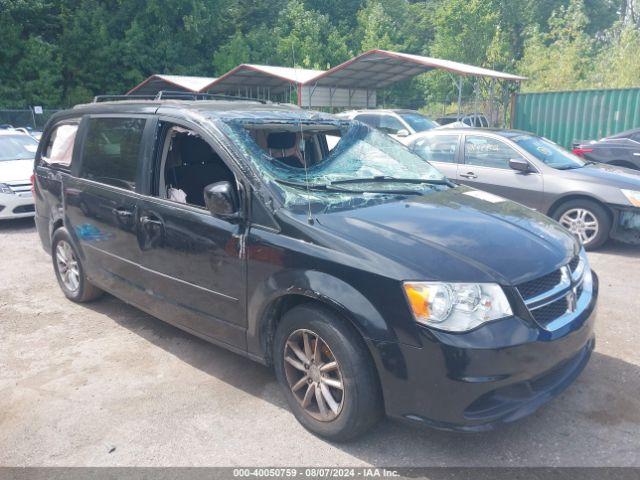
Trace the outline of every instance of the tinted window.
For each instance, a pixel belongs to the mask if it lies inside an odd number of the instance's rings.
[[[392,116],[388,115],[380,115],[380,124],[378,128],[382,131],[389,134],[396,134],[400,130],[405,128],[399,120]]]
[[[138,118],[94,118],[89,120],[88,130],[83,149],[82,168],[81,176],[93,180],[123,188],[134,190],[138,158],[141,144],[142,135],[146,120]]]
[[[78,127],[78,124],[65,124],[56,127],[48,141],[48,143],[42,158],[47,163],[69,167],[71,164],[74,144]]]
[[[12,134],[10,135],[0,135],[0,161],[4,161],[26,159],[33,159],[37,150],[38,142],[27,134]]]
[[[506,169],[510,168],[509,165],[509,160],[513,158],[520,158],[520,155],[510,147],[498,140],[491,138],[479,136],[467,135],[465,142],[465,152],[464,156],[466,164],[486,167]]]
[[[422,115],[415,113],[401,113],[400,116],[404,121],[408,123],[415,132],[420,132],[430,130],[440,125],[438,123]]]
[[[561,147],[546,139],[525,134],[510,138],[522,148],[549,166],[558,169],[562,170],[580,168],[584,166],[585,162],[573,154],[565,150]]]
[[[459,139],[459,135],[439,135],[418,139],[413,145],[413,150],[424,159],[431,162],[438,162],[455,163],[455,155]]]
[[[361,114],[354,117],[354,119],[364,123],[375,128],[379,127],[380,121],[380,115],[365,114]]]

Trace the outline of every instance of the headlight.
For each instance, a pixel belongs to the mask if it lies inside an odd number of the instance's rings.
[[[621,189],[621,191],[623,194],[631,204],[637,207],[640,207],[640,191],[635,191],[631,190]]]
[[[459,332],[470,330],[486,322],[513,315],[511,307],[501,287],[497,284],[483,283],[405,282],[403,285],[409,305],[417,322],[427,326],[449,331]]]
[[[0,194],[13,194],[15,193],[7,184],[1,183],[0,184]]]

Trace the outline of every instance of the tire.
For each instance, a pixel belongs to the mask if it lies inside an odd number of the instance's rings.
[[[577,199],[568,201],[562,204],[554,211],[553,218],[579,238],[586,250],[594,250],[600,247],[608,240],[612,225],[612,221],[610,216],[605,207],[594,201],[586,199]],[[596,230],[583,230],[579,223],[581,216],[580,212],[583,212],[583,225],[592,224],[595,219]],[[584,237],[588,237],[587,241]]]
[[[279,324],[275,334],[273,355],[276,375],[283,389],[289,405],[297,420],[310,432],[333,441],[344,441],[357,437],[375,425],[383,415],[382,400],[375,366],[360,335],[346,322],[324,307],[310,304],[294,307],[285,314]],[[310,361],[308,370],[299,369],[303,363],[289,345],[296,345],[305,358],[314,360],[314,348],[315,338],[319,339],[320,360]],[[322,373],[318,367],[327,368],[332,365],[332,357],[338,367]],[[317,389],[325,408],[323,417],[316,393]],[[326,389],[334,401],[333,407],[326,398]],[[297,383],[303,384],[295,393],[292,389]],[[298,362],[298,367],[293,366],[286,357]],[[305,347],[304,334],[308,337],[309,349]],[[308,395],[309,402],[305,409],[303,403]],[[342,389],[335,387],[342,384]],[[304,381],[305,376],[311,380]]]
[[[80,303],[88,302],[99,298],[103,293],[103,291],[91,284],[87,278],[76,249],[67,230],[63,226],[54,231],[52,239],[52,258],[54,270],[60,287],[67,298],[75,302]]]

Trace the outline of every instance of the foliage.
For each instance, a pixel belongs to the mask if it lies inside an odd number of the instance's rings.
[[[525,85],[526,89],[531,91],[573,89],[586,87],[593,63],[593,41],[585,32],[588,22],[583,3],[579,0],[572,0],[568,7],[562,7],[553,12],[548,22],[549,28],[548,32],[541,32],[538,28],[534,29],[526,43],[523,57],[519,64],[521,72],[530,79]]]
[[[531,78],[522,85],[528,90],[637,86],[640,82],[640,29],[639,0],[0,0],[0,107],[41,104],[47,107],[66,106],[87,100],[99,93],[123,93],[152,73],[164,73],[218,76],[242,62],[325,69],[367,49],[380,48],[434,56],[522,74]],[[385,90],[378,97],[388,104],[415,106],[455,102],[457,93],[451,78],[447,73],[430,73]],[[473,83],[468,80],[463,84],[465,97],[472,95]]]

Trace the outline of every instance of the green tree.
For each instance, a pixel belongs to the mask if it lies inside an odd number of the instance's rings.
[[[347,59],[350,54],[344,38],[337,29],[331,24],[328,16],[312,10],[307,10],[303,2],[299,0],[290,0],[286,7],[281,13],[274,33],[279,39],[277,50],[285,65],[292,65],[295,57],[295,63],[301,67],[313,69],[326,69]],[[290,58],[290,62],[285,61]]]
[[[590,82],[594,87],[605,88],[616,88],[635,87],[640,85],[640,58],[638,54],[640,50],[640,32],[634,25],[619,23],[608,32],[608,36],[594,62],[594,66],[590,78]]]
[[[549,29],[547,33],[541,32],[538,28],[534,28],[525,44],[524,56],[519,63],[519,71],[530,79],[523,84],[526,91],[544,91],[583,88],[588,86],[588,78],[592,70],[593,41],[585,32],[588,21],[582,0],[572,0],[568,7],[561,7],[552,14],[549,20]]]

